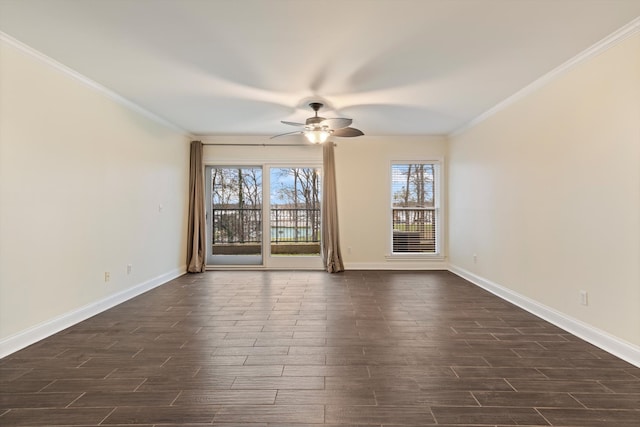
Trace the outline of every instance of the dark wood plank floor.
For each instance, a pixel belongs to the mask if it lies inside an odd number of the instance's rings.
[[[347,272],[335,275],[318,272],[237,272],[189,274],[1,360],[0,365],[0,426],[105,425],[135,425],[301,426],[318,424],[338,426],[460,425],[469,426],[640,426],[640,369],[635,367],[499,299],[448,272]]]

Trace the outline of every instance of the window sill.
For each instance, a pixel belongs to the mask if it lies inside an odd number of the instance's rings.
[[[389,254],[385,256],[385,261],[420,261],[422,262],[427,261],[443,261],[447,258],[440,254]]]

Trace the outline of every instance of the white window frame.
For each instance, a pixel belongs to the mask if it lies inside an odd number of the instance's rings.
[[[388,254],[385,259],[392,260],[428,260],[441,261],[445,259],[444,250],[444,240],[445,219],[442,198],[444,159],[440,158],[438,159],[404,160],[391,160],[388,170],[388,215]],[[394,165],[407,165],[409,164],[429,164],[434,166],[434,207],[429,209],[433,209],[436,220],[436,231],[435,236],[436,240],[435,253],[406,252],[393,252],[393,203],[392,170]]]

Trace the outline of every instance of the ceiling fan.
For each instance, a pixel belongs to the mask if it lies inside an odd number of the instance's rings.
[[[303,134],[310,142],[315,144],[324,143],[331,135],[339,137],[355,137],[364,135],[363,131],[350,127],[353,119],[343,118],[326,118],[318,116],[318,110],[323,107],[323,103],[313,102],[308,105],[314,110],[315,115],[307,119],[305,123],[300,123],[285,121],[281,121],[281,123],[293,126],[304,127],[303,130],[285,133],[273,136],[272,138],[288,135]]]

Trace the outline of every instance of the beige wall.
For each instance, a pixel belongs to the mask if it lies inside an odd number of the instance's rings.
[[[446,268],[446,262],[442,260],[434,261],[398,259],[392,260],[388,258],[391,249],[390,214],[390,169],[392,161],[404,161],[437,160],[442,161],[446,171],[446,139],[442,137],[412,136],[378,137],[363,136],[358,138],[338,140],[335,150],[341,244],[346,269],[423,269]],[[443,188],[442,205],[446,208],[446,188]],[[445,209],[443,217],[447,218]],[[446,246],[442,252],[446,254]]]
[[[635,345],[640,345],[640,33],[580,64],[543,87],[450,141],[449,208],[450,259],[452,266],[460,268]],[[588,307],[579,304],[579,290],[587,290],[589,297]]]
[[[215,137],[206,137],[201,139],[204,144],[234,144],[232,145],[204,145],[203,162],[209,165],[232,165],[236,166],[270,164],[322,164],[322,150],[320,146],[305,144],[295,136],[288,138],[281,138],[275,142],[267,136],[217,136]],[[261,145],[275,144],[288,144],[285,146],[261,146]],[[287,145],[298,143],[304,144],[299,147]],[[241,144],[251,144],[243,148]]]
[[[188,177],[188,138],[182,133],[161,125],[129,109],[64,73],[3,41],[0,47],[0,341],[137,286],[179,272],[185,265],[186,212]],[[126,264],[132,264],[132,274],[126,274]],[[104,274],[110,272],[111,280],[105,284]]]

